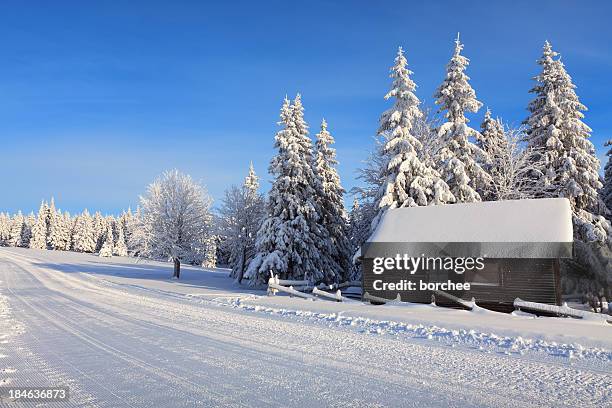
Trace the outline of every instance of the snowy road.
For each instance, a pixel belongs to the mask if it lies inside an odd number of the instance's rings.
[[[511,355],[483,352],[479,349],[394,336],[371,335],[352,327],[344,327],[233,308],[211,299],[194,301],[177,293],[144,289],[140,286],[113,282],[89,265],[52,261],[42,252],[4,250],[0,251],[0,385],[23,386],[41,385],[70,386],[70,402],[48,406],[146,407],[237,406],[384,406],[399,407],[422,406],[603,407],[612,405],[612,366],[609,361],[574,360],[546,355]],[[10,406],[7,401],[0,401],[0,406]]]

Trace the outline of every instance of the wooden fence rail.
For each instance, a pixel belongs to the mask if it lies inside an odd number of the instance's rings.
[[[514,307],[520,309],[524,309],[541,312],[555,314],[588,320],[594,320],[607,321],[608,323],[612,323],[612,316],[575,309],[569,307],[565,304],[561,306],[524,301],[519,298],[514,300]]]

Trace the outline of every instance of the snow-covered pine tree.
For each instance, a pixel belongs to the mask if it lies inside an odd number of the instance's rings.
[[[387,159],[386,167],[384,172],[386,181],[381,187],[378,197],[377,204],[379,211],[372,223],[372,229],[376,228],[378,222],[384,211],[391,208],[434,205],[453,202],[454,198],[447,185],[436,170],[421,161],[417,151],[422,148],[421,143],[411,132],[415,120],[422,117],[422,113],[419,108],[420,102],[414,93],[417,85],[410,79],[411,71],[407,69],[407,61],[400,46],[390,76],[393,80],[390,91],[385,95],[385,99],[394,99],[393,106],[382,114],[378,134],[385,134],[386,143],[384,147],[384,152]]]
[[[58,239],[53,235],[61,230],[61,228],[58,228],[57,223],[61,223],[61,214],[58,221],[58,212],[55,206],[54,197],[52,197],[48,208],[46,216],[47,222],[47,232],[46,234],[47,248],[52,250],[56,249],[54,243]]]
[[[114,243],[112,225],[108,222],[106,232],[104,235],[104,241],[102,246],[99,252],[99,257],[112,257],[113,255]]]
[[[8,246],[15,247],[22,247],[22,234],[25,222],[21,211],[17,211],[19,212],[12,218],[10,225],[10,229],[8,241]]]
[[[24,217],[24,222],[22,230],[21,243],[22,247],[29,248],[32,235],[32,228],[36,222],[36,218],[33,212],[29,212],[31,213],[26,217]]]
[[[63,250],[67,251],[71,250],[72,242],[72,237],[74,224],[74,220],[68,211],[65,211],[62,216],[63,218],[63,225],[65,237],[64,241],[64,246]]]
[[[601,196],[608,210],[608,218],[612,223],[612,139],[608,141],[604,145],[610,147],[606,154],[608,158],[607,162],[604,169],[604,183],[603,187],[601,191]]]
[[[360,264],[356,261],[355,254],[357,254],[360,249],[362,244],[367,241],[368,238],[371,234],[371,222],[373,218],[367,211],[374,206],[363,207],[357,198],[354,198],[352,207],[349,214],[349,230],[348,235],[351,246],[351,273],[349,280],[361,280],[361,269]]]
[[[560,59],[554,59],[557,55],[548,41],[544,44],[542,57],[537,63],[542,66],[542,72],[534,78],[537,82],[530,92],[536,95],[527,108],[531,114],[525,122],[528,126],[527,139],[529,148],[542,149],[548,165],[547,171],[538,179],[542,196],[563,197],[569,198],[573,211],[574,234],[577,239],[587,242],[594,241],[607,242],[610,224],[602,215],[603,205],[597,191],[602,187],[598,174],[600,163],[595,154],[594,146],[589,140],[591,129],[582,121],[586,107],[580,102],[571,79]]]
[[[367,240],[367,238],[370,234],[370,223],[363,223],[363,213],[362,208],[358,199],[354,197],[352,206],[349,215],[349,231],[348,235],[352,248],[352,254]]]
[[[338,270],[333,273],[342,281],[346,281],[349,277],[351,270],[351,247],[348,237],[348,222],[343,199],[344,192],[337,169],[336,151],[331,146],[335,142],[333,137],[327,129],[327,122],[323,119],[320,132],[316,136],[316,152],[314,165],[315,173],[319,180],[317,197],[320,210],[320,223],[327,229],[331,246],[331,255],[333,259],[330,265],[337,265]]]
[[[68,213],[63,214],[58,210],[54,216],[50,216],[51,221],[50,226],[50,230],[48,243],[51,249],[58,250],[68,250],[70,247],[70,217]]]
[[[32,228],[31,233],[31,238],[29,247],[33,249],[47,249],[47,221],[48,207],[47,203],[43,201],[40,206],[36,220]]]
[[[70,218],[68,227],[70,232],[69,231],[70,236],[69,249],[74,251],[75,249],[73,248],[74,238],[75,233],[77,224],[78,216],[74,216],[74,217],[71,216]]]
[[[279,125],[283,127],[276,135],[275,144],[278,154],[271,160],[269,171],[275,178],[269,193],[267,218],[263,222],[258,232],[256,242],[257,254],[249,264],[245,277],[253,283],[263,283],[269,276],[270,271],[285,279],[305,279],[317,282],[324,280],[325,276],[319,268],[320,251],[316,241],[320,239],[320,228],[314,189],[315,177],[311,164],[312,160],[311,144],[304,140],[305,124],[300,116],[301,105],[298,96],[292,107],[286,97],[281,110]]]
[[[469,140],[472,138],[480,138],[479,133],[468,126],[469,120],[465,117],[466,112],[476,113],[482,105],[476,98],[475,92],[469,83],[469,77],[464,73],[470,61],[460,53],[464,47],[457,36],[454,53],[446,68],[446,77],[434,95],[436,99],[435,103],[440,106],[439,112],[445,112],[446,122],[441,125],[438,132],[442,147],[437,153],[434,160],[443,178],[448,185],[457,202],[476,202],[482,199],[478,191],[484,190],[490,181],[490,177],[482,168],[479,163],[490,161],[485,152]]]
[[[117,237],[117,221],[114,216],[110,215],[109,215],[104,218],[106,227],[107,226],[111,226],[111,231],[113,235],[113,241],[116,241]],[[106,238],[106,230],[104,234],[105,236],[105,240]]]
[[[128,210],[123,212],[119,219],[123,229],[124,238],[127,248],[127,243],[129,242],[130,238],[130,231],[129,227],[133,222],[134,215],[133,214],[130,207],[128,207]]]
[[[323,220],[322,215],[324,211],[321,206],[319,198],[323,193],[321,181],[317,174],[315,160],[313,140],[309,137],[308,126],[304,119],[304,110],[301,99],[301,95],[297,94],[291,107],[292,119],[295,126],[297,140],[301,148],[303,157],[307,160],[311,168],[311,172],[306,174],[306,178],[315,193],[315,197],[312,197],[311,202],[315,209],[316,220],[310,226],[310,231],[316,235],[315,244],[318,250],[318,257],[311,260],[314,267],[315,274],[320,276],[316,280],[327,283],[338,282],[340,279],[340,273],[341,267],[337,264],[336,259],[335,249],[330,238],[330,234]]]
[[[149,255],[147,236],[149,235],[148,231],[146,230],[147,226],[144,222],[143,215],[139,205],[134,214],[132,219],[128,224],[127,229],[129,238],[127,242],[128,252],[131,255],[139,257]]]
[[[509,169],[508,164],[510,150],[502,121],[498,118],[494,119],[491,115],[490,109],[487,109],[481,127],[481,131],[476,144],[480,148],[484,151],[490,162],[485,162],[481,163],[481,167],[491,176],[491,182],[480,192],[481,198],[485,201],[496,201],[501,200],[500,193],[496,188],[495,180],[507,180],[506,173]]]
[[[87,209],[85,209],[82,214],[78,216],[75,223],[72,246],[75,252],[95,252],[96,248],[96,243],[94,237],[93,221],[91,216]]]
[[[146,194],[140,198],[143,211],[144,229],[148,246],[147,251],[153,257],[159,259],[172,259],[174,264],[174,273],[173,277],[180,278],[180,265],[182,261],[194,263],[199,259],[201,264],[207,249],[206,244],[211,234],[211,222],[212,218],[209,211],[212,201],[202,186],[194,182],[191,177],[176,170],[171,170],[164,173],[148,186]]]
[[[116,224],[117,234],[117,238],[113,248],[113,255],[120,256],[124,257],[128,255],[127,246],[125,240],[123,223],[121,220]]]
[[[249,173],[240,189],[234,185],[225,192],[225,196],[220,209],[220,230],[224,237],[229,253],[229,260],[232,270],[230,276],[241,283],[246,267],[255,254],[255,240],[265,212],[265,201],[262,195],[258,192],[259,186],[258,178],[251,163],[249,169]]]
[[[352,188],[350,193],[359,200],[359,206],[360,222],[363,226],[367,226],[363,234],[359,234],[360,240],[357,247],[367,240],[371,232],[372,222],[379,212],[377,205],[381,187],[386,184],[388,157],[385,153],[385,147],[389,133],[385,132],[374,137],[374,147],[364,162],[365,165],[357,170],[358,174],[357,178],[364,184]],[[441,146],[436,130],[439,126],[439,120],[433,113],[431,109],[425,109],[420,117],[415,117],[411,133],[423,146],[417,152],[419,159],[429,167],[436,168],[434,159]]]
[[[557,137],[559,131],[557,127],[562,119],[562,113],[557,104],[557,89],[559,85],[560,77],[559,66],[554,57],[558,56],[557,52],[553,51],[550,43],[546,41],[543,48],[543,53],[541,58],[537,62],[542,68],[541,72],[533,79],[537,82],[529,92],[535,94],[535,98],[529,102],[527,110],[531,113],[524,123],[527,127],[526,132],[526,139],[529,147],[536,148],[546,148],[551,138],[550,145],[557,145],[559,141]],[[548,179],[546,184],[551,186],[552,180]],[[551,156],[550,152],[547,156]]]
[[[243,185],[246,191],[247,191],[252,195],[257,195],[259,188],[259,176],[257,176],[254,169],[252,160],[249,165],[249,172],[246,177]]]
[[[96,211],[93,217],[93,222],[92,220],[94,238],[96,245],[95,251],[99,251],[104,243],[106,235],[107,227],[106,221],[99,211]]]
[[[10,215],[4,212],[0,214],[0,246],[9,246],[11,223]]]

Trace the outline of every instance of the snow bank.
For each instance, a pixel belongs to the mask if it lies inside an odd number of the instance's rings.
[[[607,362],[612,362],[612,351],[601,348],[589,348],[576,343],[562,343],[546,341],[541,339],[532,339],[519,336],[514,337],[482,332],[472,329],[450,329],[434,325],[416,324],[387,320],[380,320],[363,317],[346,316],[341,313],[326,313],[302,310],[278,308],[252,304],[247,300],[237,298],[229,300],[226,304],[232,307],[247,311],[292,318],[304,319],[319,323],[341,327],[352,327],[363,333],[379,335],[392,335],[443,342],[451,346],[462,345],[478,349],[486,353],[497,352],[508,354],[545,353],[549,355],[568,358],[595,359]]]

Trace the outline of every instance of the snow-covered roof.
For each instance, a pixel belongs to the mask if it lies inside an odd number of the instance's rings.
[[[454,257],[471,256],[483,256],[491,258],[563,258],[572,256],[573,231],[571,207],[567,199],[558,198],[554,199],[520,200],[445,205],[391,209],[384,214],[377,228],[362,248],[361,254],[364,258],[385,257],[403,253],[436,256],[443,254]]]
[[[501,201],[390,209],[384,215],[375,231],[367,241],[371,242],[573,242],[572,214],[569,201],[564,198],[552,198],[549,199],[515,200]]]

